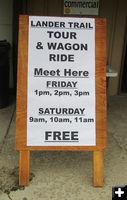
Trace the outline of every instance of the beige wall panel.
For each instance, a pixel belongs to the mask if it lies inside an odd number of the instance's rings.
[[[100,17],[105,17],[107,21],[107,64],[108,64],[114,69],[118,72],[118,76],[115,78],[110,78],[109,89],[109,94],[112,95],[116,95],[118,92],[119,84],[119,80],[120,76],[119,76],[122,66],[121,67],[123,50],[124,45],[125,35],[126,22],[127,16],[127,1],[125,0],[100,0]]]
[[[115,21],[116,17],[117,7],[118,0],[100,0],[100,17],[102,17],[106,18],[107,26],[107,42],[106,40],[107,50],[106,52],[107,56],[107,64],[108,62],[110,65],[110,61],[112,52],[113,38],[115,26]]]
[[[119,83],[120,76],[120,72],[122,69],[122,62],[123,56],[122,58],[124,48],[125,34],[127,19],[127,1],[125,0],[119,0],[118,3],[118,8],[117,12],[115,28],[113,44],[112,53],[111,62],[110,60],[111,65],[118,73],[118,77],[114,78],[113,77],[110,81],[110,86],[109,91],[111,95],[114,95],[118,93]]]

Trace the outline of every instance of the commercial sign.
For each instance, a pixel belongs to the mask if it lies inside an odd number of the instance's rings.
[[[28,55],[28,69],[27,92],[27,146],[96,146],[96,130],[95,123],[96,125],[95,108],[95,20],[87,18],[51,17],[30,16],[29,21]]]
[[[65,14],[70,15],[98,15],[99,9],[99,0],[64,0],[64,14],[67,15]]]

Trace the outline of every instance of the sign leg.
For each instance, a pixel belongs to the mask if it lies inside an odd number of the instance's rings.
[[[93,154],[93,174],[94,178],[93,182],[94,186],[102,186],[104,185],[103,180],[103,152],[101,151],[94,151]]]
[[[30,151],[27,151],[23,150],[25,151],[20,151],[20,155],[19,168],[19,185],[25,186],[29,185],[29,167],[30,155]]]

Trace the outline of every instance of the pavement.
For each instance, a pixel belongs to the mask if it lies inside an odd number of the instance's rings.
[[[112,200],[112,185],[127,185],[127,95],[120,95],[111,97],[107,114],[107,122],[108,150],[104,152],[104,187],[93,187],[93,176],[92,167],[93,163],[92,159],[92,152],[76,152],[32,151],[30,158],[30,182],[29,186],[19,186],[18,183],[19,157],[19,152],[15,150],[15,101],[12,97],[8,107],[0,109],[0,200],[101,200]]]

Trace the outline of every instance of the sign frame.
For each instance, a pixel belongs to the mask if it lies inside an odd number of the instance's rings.
[[[26,146],[27,134],[27,78],[28,56],[28,37],[29,15],[20,15],[19,20],[19,28],[18,51],[18,64],[17,83],[17,87],[16,110],[16,135],[15,148],[20,151],[19,176],[19,185],[29,185],[29,168],[30,150],[36,150],[59,151],[93,151],[93,161],[94,182],[94,186],[103,186],[103,151],[107,149],[107,145],[106,122],[106,20],[102,18],[95,18],[95,92],[96,102],[95,100],[96,108],[96,146]]]

